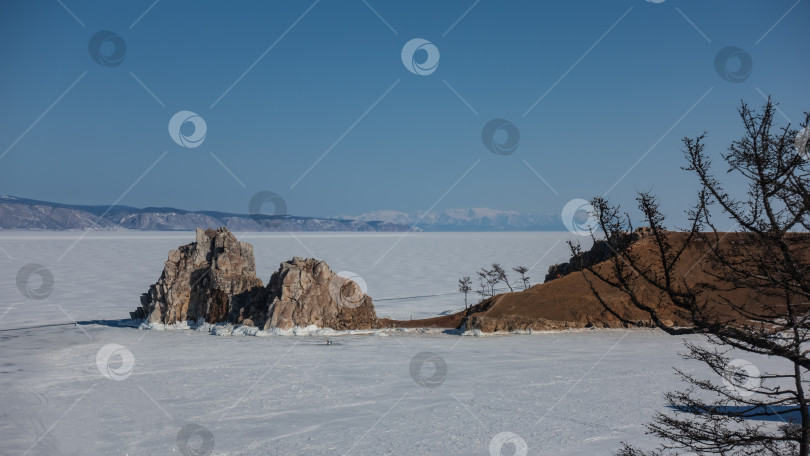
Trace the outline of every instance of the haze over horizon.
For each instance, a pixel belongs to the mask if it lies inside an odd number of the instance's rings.
[[[482,207],[532,214],[559,214],[567,202],[605,194],[628,209],[638,189],[657,193],[673,224],[681,223],[697,189],[690,175],[682,172],[681,138],[709,131],[707,146],[716,156],[742,134],[736,111],[741,99],[758,108],[770,93],[780,105],[781,123],[797,122],[807,105],[806,21],[810,8],[805,1],[619,1],[594,4],[472,1],[388,3],[375,1],[242,4],[140,1],[116,5],[76,0],[43,4],[3,3],[0,23],[5,67],[0,76],[3,130],[0,137],[0,193],[67,204],[148,206],[247,213],[252,196],[267,190],[283,197],[289,214],[331,216],[389,210],[407,212]],[[182,134],[169,136],[170,119],[181,110],[194,113],[205,122],[206,136],[189,148],[194,135],[186,114],[178,119]],[[510,140],[508,124],[520,135],[515,148],[492,154],[481,140],[490,131],[498,144]],[[401,54],[413,43],[414,65],[407,69]],[[784,72],[785,60],[806,71]],[[436,58],[437,66],[423,67],[425,57]]]
[[[418,217],[423,214],[446,214],[461,215],[465,213],[474,213],[479,216],[510,215],[559,216],[559,214],[549,213],[545,214],[523,213],[518,211],[479,207],[470,207],[468,208],[446,208],[439,210],[426,211],[422,210],[414,211],[400,211],[392,209],[383,209],[356,214],[302,214],[286,213],[277,215],[284,215],[308,217],[337,218],[354,218],[368,221],[393,219],[399,217]],[[66,203],[59,201],[52,201],[36,200],[16,195],[0,194],[0,203],[18,200],[28,202],[38,202],[77,207],[83,207],[90,206],[102,208],[109,208],[111,206],[103,204],[96,204]],[[123,204],[119,204],[111,207],[128,207],[141,210],[146,209],[167,209],[191,212],[219,212],[243,215],[251,215],[250,209],[239,212],[214,211],[206,208],[192,208],[150,205],[139,207]]]

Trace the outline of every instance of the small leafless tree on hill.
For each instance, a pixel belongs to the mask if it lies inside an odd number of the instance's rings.
[[[704,363],[717,376],[707,379],[677,371],[689,388],[666,395],[670,410],[657,414],[647,429],[663,441],[657,450],[647,451],[627,446],[617,454],[624,456],[664,456],[682,454],[737,456],[810,456],[810,417],[807,373],[810,368],[810,243],[810,199],[807,150],[796,150],[797,129],[775,126],[776,106],[769,100],[761,112],[753,111],[744,102],[739,110],[744,132],[721,156],[728,173],[747,182],[747,192],[741,197],[733,196],[716,175],[710,154],[705,151],[705,134],[683,140],[687,170],[699,179],[697,202],[689,212],[690,226],[675,236],[668,230],[658,200],[650,193],[640,193],[636,201],[647,225],[650,250],[624,248],[600,267],[585,265],[582,273],[605,309],[629,323],[633,321],[609,302],[601,291],[607,286],[620,292],[634,306],[669,334],[704,333],[711,344],[687,343],[684,357]],[[605,237],[634,231],[630,216],[599,197],[592,202]],[[724,233],[718,229],[715,211],[738,227]],[[670,311],[691,327],[682,329],[663,315]],[[755,364],[761,355],[769,358],[770,371],[760,370]],[[734,352],[750,355],[755,363],[733,358]],[[696,262],[693,249],[700,245],[706,250]],[[579,245],[571,244],[574,256],[583,252]],[[807,131],[810,113],[800,125]]]
[[[468,307],[468,294],[472,289],[471,282],[471,278],[468,276],[466,276],[461,279],[459,279],[458,284],[458,288],[460,293],[464,294],[465,309],[469,308]]]
[[[520,275],[524,290],[528,289],[530,285],[529,280],[530,278],[525,274],[527,274],[529,270],[524,266],[518,266],[512,269]]]
[[[493,271],[482,268],[477,272],[479,279],[480,288],[478,292],[481,296],[483,300],[484,299],[494,296],[495,283],[496,285],[497,279],[493,272]]]
[[[492,263],[492,270],[497,279],[498,282],[503,282],[508,288],[510,292],[514,292],[513,288],[509,282],[508,277],[506,272],[501,265],[497,263]]]

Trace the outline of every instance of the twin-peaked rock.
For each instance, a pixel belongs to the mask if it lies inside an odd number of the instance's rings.
[[[195,242],[171,251],[160,279],[141,296],[141,307],[130,314],[133,319],[154,323],[171,324],[184,321],[196,322],[201,319],[209,323],[232,323],[268,329],[272,328],[289,329],[295,326],[304,327],[312,325],[337,329],[369,329],[378,323],[371,298],[366,295],[355,282],[336,275],[324,261],[296,258],[282,264],[271,276],[268,286],[264,287],[256,272],[252,245],[238,241],[225,227],[214,230],[197,229]]]

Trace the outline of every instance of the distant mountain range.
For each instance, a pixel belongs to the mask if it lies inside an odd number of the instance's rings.
[[[106,230],[181,231],[193,230],[199,227],[214,227],[225,226],[234,231],[367,231],[390,232],[417,231],[547,231],[564,229],[558,217],[523,215],[516,212],[487,209],[456,209],[427,213],[409,213],[394,211],[380,211],[354,216],[344,216],[332,218],[307,217],[286,215],[274,216],[227,213],[211,211],[190,211],[172,208],[113,206],[72,205],[34,200],[12,196],[0,196],[0,230],[83,230],[87,229]]]
[[[189,211],[172,208],[137,208],[126,206],[91,206],[71,205],[33,200],[10,196],[0,196],[0,229],[35,230],[123,230],[182,231],[193,230],[199,227],[214,227],[225,226],[234,231],[408,231],[411,226],[379,221],[367,221],[310,217],[238,214],[209,211]]]
[[[398,224],[413,226],[414,224],[425,231],[551,231],[566,230],[558,216],[521,214],[515,211],[500,210],[485,208],[471,208],[467,209],[451,209],[440,211],[410,213],[390,210],[375,211],[357,216],[345,216],[345,218],[363,221],[375,220]]]

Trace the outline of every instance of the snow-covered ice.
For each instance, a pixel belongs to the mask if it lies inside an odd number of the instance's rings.
[[[213,337],[202,331],[147,331],[130,328],[87,324],[0,331],[3,356],[0,395],[4,416],[0,429],[5,454],[53,455],[58,454],[177,454],[177,434],[188,424],[200,425],[212,433],[216,455],[284,454],[427,455],[488,455],[491,440],[501,432],[512,432],[525,441],[530,455],[607,455],[623,440],[646,441],[641,425],[663,406],[662,393],[679,385],[670,367],[691,368],[676,356],[680,341],[653,331],[587,331],[480,337],[464,337],[433,332],[389,331],[386,338],[367,335],[268,337]],[[447,371],[426,362],[420,375],[438,380],[421,386],[410,373],[412,359],[421,352],[433,353],[443,361]],[[107,376],[97,363],[98,351],[112,343],[125,350],[111,356],[106,365],[112,374]]]
[[[181,455],[187,446],[209,448],[214,455],[495,455],[504,441],[503,454],[574,456],[609,455],[622,441],[650,443],[642,425],[664,406],[663,393],[681,387],[673,366],[690,372],[702,366],[680,359],[681,340],[652,330],[588,330],[526,334],[465,336],[434,330],[398,330],[343,333],[303,328],[296,332],[255,334],[255,330],[206,325],[194,329],[142,330],[119,323],[138,303],[138,296],[158,277],[168,250],[191,240],[191,233],[93,233],[73,246],[81,233],[3,233],[0,244],[11,258],[0,256],[0,405],[0,454],[64,455]],[[337,269],[354,270],[364,277],[374,298],[438,294],[432,298],[376,302],[379,315],[426,317],[460,305],[460,296],[450,294],[458,277],[492,261],[536,266],[532,274],[536,282],[550,264],[565,258],[564,233],[448,234],[419,233],[406,238],[373,268],[372,264],[400,235],[281,235],[246,238],[255,245],[259,273],[264,281],[281,260],[310,251]],[[34,261],[53,271],[54,292],[45,300],[24,300],[13,281],[19,267]]]

